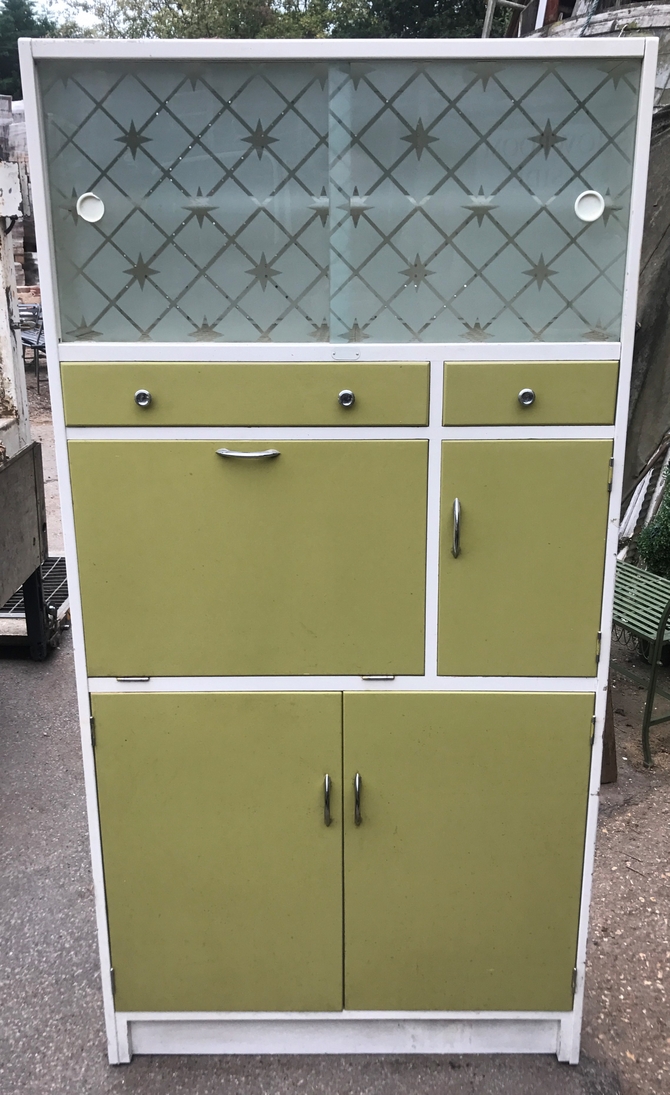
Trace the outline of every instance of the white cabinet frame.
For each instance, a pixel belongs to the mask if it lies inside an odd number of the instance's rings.
[[[19,42],[40,267],[45,332],[70,591],[80,721],[109,1061],[127,1062],[134,1053],[383,1053],[547,1052],[573,1063],[578,1062],[584,991],[585,958],[596,831],[615,570],[638,281],[657,52],[656,38],[571,39],[230,41],[78,40],[23,39]],[[426,344],[340,346],[231,344],[59,343],[53,254],[36,76],[40,59],[88,60],[248,60],[500,59],[641,58],[642,66],[620,343]],[[315,1014],[117,1013],[114,1007],[88,691],[242,690],[353,689],[587,691],[596,693],[596,715],[591,770],[574,1001],[572,1012],[364,1013]],[[59,361],[160,360],[431,360],[430,422],[426,428],[356,428],[355,437],[426,437],[429,441],[426,676],[375,682],[352,677],[160,678],[133,684],[87,676],[67,449],[67,437],[107,438],[148,437],[200,438],[272,436],[342,438],[355,431],[315,429],[65,429]],[[540,437],[544,438],[612,437],[614,449],[601,625],[602,644],[597,676],[590,678],[437,678],[437,584],[441,439]],[[621,360],[615,427],[482,427],[442,428],[443,360]]]

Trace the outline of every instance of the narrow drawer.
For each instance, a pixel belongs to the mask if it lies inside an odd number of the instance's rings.
[[[445,362],[443,419],[444,425],[584,425],[611,424],[614,420],[618,371],[618,361],[553,361],[549,362]],[[529,402],[525,406],[520,395],[525,390],[533,394],[524,396]]]
[[[66,422],[70,426],[213,425],[233,426],[312,425],[318,426],[423,425],[428,421],[429,366],[427,362],[362,363],[358,362],[294,363],[279,362],[259,363],[219,362],[78,363],[61,364]],[[152,395],[149,405],[141,408],[135,401],[135,393],[142,388]],[[355,399],[352,406],[342,406],[337,398],[344,389],[353,392]]]

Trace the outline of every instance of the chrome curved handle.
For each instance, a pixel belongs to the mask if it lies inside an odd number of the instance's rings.
[[[250,459],[275,458],[281,454],[277,449],[270,449],[261,451],[253,452],[230,450],[225,447],[215,451],[223,457]]]
[[[356,772],[354,779],[354,821],[356,826],[360,825],[362,821],[361,810],[361,800],[362,780],[360,774]]]
[[[453,531],[452,554],[455,559],[460,555],[460,528],[461,508],[459,499],[455,497],[453,505]]]
[[[330,804],[330,798],[332,782],[328,774],[326,774],[324,780],[324,822],[326,826],[330,826],[332,818],[331,819]]]

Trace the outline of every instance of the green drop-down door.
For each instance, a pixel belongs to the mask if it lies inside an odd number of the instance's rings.
[[[72,441],[69,446],[88,672],[93,676],[364,674],[419,674],[423,672],[426,526],[427,442],[422,440],[376,441],[272,441]],[[267,457],[220,455],[221,448],[231,453],[279,452]]]

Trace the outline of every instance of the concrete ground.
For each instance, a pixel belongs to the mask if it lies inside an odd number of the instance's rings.
[[[67,632],[61,647],[44,663],[0,657],[0,1095],[103,1095],[120,1092],[155,1095],[309,1095],[407,1095],[619,1095],[624,1091],[612,1066],[585,1056],[578,1067],[560,1064],[552,1057],[202,1057],[136,1058],[127,1066],[110,1067],[106,1062],[92,896],[70,638]]]

